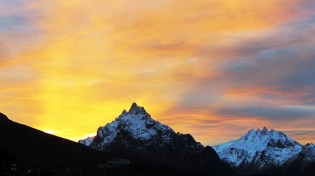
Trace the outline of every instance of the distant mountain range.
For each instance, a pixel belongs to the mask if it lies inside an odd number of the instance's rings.
[[[85,168],[85,175],[101,175],[105,172],[101,171],[97,174],[91,168],[110,159],[117,158],[124,158],[130,160],[133,164],[127,167],[112,169],[112,173],[118,175],[155,175],[188,175],[208,176],[215,175],[219,176],[248,175],[278,175],[315,176],[315,147],[313,142],[303,146],[286,135],[282,132],[274,130],[269,130],[265,127],[261,130],[256,130],[252,129],[246,134],[237,140],[211,147],[205,146],[198,142],[189,134],[176,133],[173,129],[151,118],[144,108],[133,103],[129,111],[124,110],[114,121],[98,128],[96,136],[81,140],[77,143],[61,138],[9,120],[4,114],[0,113],[0,159],[8,158],[6,152],[19,160],[20,164],[31,165],[42,168],[52,168],[76,166],[80,168]]]
[[[124,110],[121,115],[112,122],[98,128],[96,136],[87,138],[79,141],[79,143],[84,144],[100,151],[107,151],[114,150],[131,152],[141,156],[148,157],[167,164],[178,169],[185,170],[196,170],[207,172],[211,172],[214,174],[232,174],[229,169],[221,169],[226,167],[218,161],[217,155],[212,151],[214,149],[222,161],[231,167],[237,174],[272,174],[295,175],[303,175],[303,171],[315,161],[315,149],[313,143],[303,146],[279,131],[269,130],[264,126],[263,130],[258,129],[256,130],[252,129],[240,139],[223,144],[211,147],[205,147],[198,142],[189,134],[185,134],[175,133],[170,127],[152,119],[150,115],[146,112],[144,108],[139,106],[134,102],[129,111]],[[211,159],[205,160],[199,158],[207,153],[211,154]],[[224,170],[231,173],[219,173],[219,170]],[[214,163],[220,163],[220,166],[212,167]],[[204,165],[201,164],[207,162],[210,164]]]

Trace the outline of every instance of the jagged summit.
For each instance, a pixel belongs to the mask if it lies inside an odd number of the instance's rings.
[[[262,135],[267,135],[269,133],[267,127],[263,127],[263,130],[261,132]]]
[[[285,135],[283,132],[274,130],[272,128],[269,132],[267,127],[265,127],[261,130],[258,128],[257,130],[251,129],[244,135],[237,140],[231,141],[227,143],[221,144],[213,147],[216,151],[222,160],[228,163],[231,167],[236,168],[245,168],[251,166],[251,168],[258,170],[263,169],[271,165],[275,166],[279,166],[285,163],[289,159],[300,152],[302,149],[302,145]],[[247,174],[252,173],[249,171],[243,172],[245,171],[241,169],[237,171],[240,174]],[[257,165],[257,168],[253,167]]]
[[[138,106],[135,102],[133,103],[132,104],[132,105],[129,111],[129,113],[135,113],[133,114],[142,113],[146,113],[146,109],[145,111],[144,107]]]
[[[269,133],[273,133],[274,129],[270,129],[269,132],[267,127],[263,127],[262,131],[260,128],[256,128],[258,129],[256,130],[253,128],[247,132],[255,131],[253,132],[259,133],[263,135],[268,135]]]
[[[114,121],[98,128],[96,137],[91,137],[78,141],[81,143],[91,147],[97,150],[109,150],[111,146],[118,145],[117,142],[121,141],[120,145],[123,143],[124,148],[138,148],[140,149],[149,146],[153,148],[160,148],[174,142],[173,140],[178,140],[176,145],[180,145],[180,141],[182,141],[184,145],[183,148],[193,148],[197,150],[202,150],[203,145],[195,141],[192,136],[188,134],[184,134],[176,133],[173,129],[168,126],[161,123],[151,118],[150,114],[148,114],[144,108],[140,106],[133,102],[128,112],[124,109],[122,112]]]
[[[145,111],[144,107],[136,105],[138,104],[134,102],[134,104],[133,102],[129,110],[130,111],[126,111],[126,109],[123,110],[122,113],[118,118],[122,117],[120,116],[125,116],[129,114],[137,115],[138,114],[147,114],[146,109]]]
[[[128,112],[125,110],[112,122],[98,128],[97,132],[96,139],[103,142],[97,142],[92,138],[81,140],[78,142],[89,146],[92,145],[92,147],[98,150],[105,150],[122,132],[127,135],[129,135],[133,138],[137,140],[148,140],[161,134],[161,141],[167,142],[169,139],[168,135],[172,134],[176,134],[173,129],[168,126],[161,123],[151,118],[151,117],[146,111],[143,107],[139,106],[135,103],[132,103],[131,107]]]
[[[233,141],[233,145],[243,149],[247,149],[249,148],[260,151],[265,149],[267,147],[274,147],[284,148],[289,146],[293,146],[298,143],[292,139],[286,136],[283,132],[274,130],[272,128],[269,132],[267,127],[264,127],[262,131],[258,128],[257,130],[252,129],[246,134],[237,140]]]

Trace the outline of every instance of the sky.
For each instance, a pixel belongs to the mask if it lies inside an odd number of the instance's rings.
[[[34,0],[0,0],[0,112],[6,114],[11,120],[75,141],[96,134],[98,127],[109,123],[119,116],[124,109],[128,110],[133,102],[145,108],[152,118],[170,126],[177,132],[188,133],[204,145],[215,145],[237,139],[252,128],[266,128],[282,131],[295,140],[303,144],[315,141],[315,0],[164,0],[155,1],[137,0],[56,0],[52,1]]]

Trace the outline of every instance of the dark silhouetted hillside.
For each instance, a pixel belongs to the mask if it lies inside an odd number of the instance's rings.
[[[52,135],[43,132],[35,129],[12,121],[7,118],[4,114],[0,113],[0,150],[6,151],[12,155],[16,156],[20,161],[22,163],[26,165],[33,165],[43,167],[57,167],[71,165],[78,165],[95,164],[104,159],[104,153],[95,150],[80,144]]]

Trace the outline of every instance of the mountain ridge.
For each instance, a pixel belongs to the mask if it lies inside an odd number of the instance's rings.
[[[310,144],[311,149],[307,149],[302,145],[289,137],[282,132],[271,129],[269,132],[265,126],[262,131],[258,128],[257,130],[252,129],[238,139],[225,143],[214,146],[213,147],[216,151],[221,159],[232,167],[237,173],[242,174],[292,174],[288,171],[292,168],[292,164],[296,164],[295,170],[301,171],[309,165],[310,163],[315,161],[315,149],[314,145]],[[312,157],[308,161],[304,156],[306,151],[310,151],[308,155]],[[314,154],[313,152],[312,147],[314,147]],[[298,157],[300,161],[296,161]],[[303,165],[303,168],[299,167]]]
[[[32,164],[37,166],[46,168],[53,167],[58,167],[72,165],[80,165],[91,164],[96,163],[102,160],[100,152],[94,150],[85,146],[81,145],[67,139],[52,135],[28,126],[12,121],[8,117],[2,113],[0,113],[0,150],[5,151],[9,153],[17,156],[21,162],[26,163],[32,161]]]
[[[194,139],[190,134],[175,133],[173,129],[151,118],[144,108],[139,106],[134,102],[129,110],[130,111],[123,110],[121,114],[112,122],[98,128],[97,135],[93,138],[89,138],[79,141],[79,143],[87,145],[97,150],[104,151],[116,150],[119,151],[126,151],[155,160],[155,161],[172,167],[180,170],[195,171],[217,175],[236,175],[226,164],[224,164],[211,146],[205,147]]]
[[[0,112],[0,123],[7,123],[12,122],[6,115]]]
[[[295,141],[282,132],[271,129],[270,131],[265,127],[261,130],[251,129],[244,135],[237,140],[231,140],[230,142],[215,146],[204,146],[198,142],[189,134],[176,133],[173,129],[151,118],[144,108],[133,103],[129,111],[123,110],[121,114],[111,123],[105,125],[97,128],[97,136],[78,141],[83,145],[58,137],[10,120],[7,116],[0,112],[0,150],[8,151],[12,154],[18,154],[19,158],[26,162],[31,160],[36,164],[42,167],[55,167],[73,165],[93,165],[108,158],[120,156],[144,162],[156,163],[165,165],[181,171],[186,171],[192,173],[197,173],[215,175],[235,175],[235,172],[243,174],[265,174],[308,175],[314,173],[312,167],[315,162],[315,144],[309,143],[304,146]],[[226,149],[224,153],[231,158],[232,164],[220,154],[220,149]],[[106,153],[94,151],[94,147],[100,151],[108,151]],[[246,144],[251,143],[250,147]],[[230,166],[235,170],[233,171]]]

